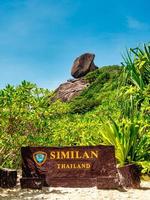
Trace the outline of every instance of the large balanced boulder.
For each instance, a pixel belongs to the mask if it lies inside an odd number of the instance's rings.
[[[84,76],[88,73],[95,70],[96,68],[97,70],[97,66],[94,63],[94,61],[95,55],[90,53],[86,53],[84,54],[83,54],[75,59],[75,60],[72,67],[71,71],[71,75],[75,78],[79,78]]]
[[[79,95],[83,89],[87,87],[88,85],[85,81],[81,79],[76,79],[78,80],[71,80],[62,84],[55,90],[55,94],[52,100],[53,101],[57,100],[58,99],[59,99],[64,102],[70,101],[72,98]]]

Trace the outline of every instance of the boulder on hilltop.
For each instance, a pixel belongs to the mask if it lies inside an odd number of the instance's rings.
[[[86,53],[76,58],[74,62],[71,70],[71,74],[75,79],[67,81],[68,82],[63,83],[55,90],[54,95],[52,99],[52,101],[59,99],[64,102],[70,101],[73,97],[77,96],[89,85],[82,77],[86,75],[88,73],[98,68],[94,63],[94,59],[95,55],[90,53]]]
[[[79,78],[84,76],[88,73],[92,71],[93,71],[98,68],[94,63],[94,61],[95,55],[90,53],[87,53],[83,54],[75,59],[75,60],[72,67],[71,71],[71,75],[75,78]]]

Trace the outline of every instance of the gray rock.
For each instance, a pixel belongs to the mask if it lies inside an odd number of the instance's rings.
[[[81,79],[77,79],[75,80],[71,80],[66,82],[62,84],[55,90],[55,94],[52,100],[53,101],[57,100],[58,99],[63,100],[61,101],[65,102],[69,101],[76,96],[78,96],[84,88],[85,88],[89,85],[83,80]]]

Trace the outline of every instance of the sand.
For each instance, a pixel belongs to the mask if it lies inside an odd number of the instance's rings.
[[[0,200],[131,200],[149,200],[150,198],[150,181],[142,181],[141,184],[141,189],[129,189],[124,191],[112,190],[99,190],[95,187],[91,188],[63,188],[59,187],[53,188],[55,187],[44,188],[41,190],[21,189],[19,185],[12,189],[4,189],[0,188]]]

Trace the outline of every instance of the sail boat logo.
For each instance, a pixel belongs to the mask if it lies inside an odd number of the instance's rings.
[[[36,164],[40,166],[44,164],[47,158],[47,153],[46,153],[42,151],[38,151],[38,152],[33,153],[33,158],[36,163]]]

